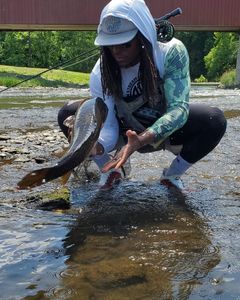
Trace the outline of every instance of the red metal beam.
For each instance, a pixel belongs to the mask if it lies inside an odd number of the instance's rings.
[[[98,23],[101,10],[109,1],[103,0],[0,0],[0,29],[3,30],[95,30]],[[154,17],[159,17],[179,6],[183,9],[183,15],[173,18],[172,21],[178,30],[190,31],[195,30],[222,31],[240,31],[240,0],[149,0],[145,0],[150,9]]]

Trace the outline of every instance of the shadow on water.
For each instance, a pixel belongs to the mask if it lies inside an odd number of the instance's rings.
[[[131,182],[122,185],[114,191],[94,194],[81,188],[72,192],[72,198],[78,199],[76,205],[80,211],[78,217],[70,229],[64,241],[65,255],[68,257],[66,261],[66,268],[61,274],[61,282],[59,288],[53,291],[54,296],[60,299],[187,299],[194,287],[201,284],[201,280],[219,263],[218,249],[213,246],[209,238],[209,229],[203,219],[196,215],[185,202],[185,197],[178,194],[171,194],[156,184],[148,185],[141,183]],[[89,192],[89,198],[85,196]]]
[[[166,190],[157,183],[148,184],[137,181],[126,181],[111,192],[97,192],[95,184],[85,185],[72,189],[71,196],[72,207],[69,211],[61,212],[45,212],[15,207],[1,206],[2,213],[1,218],[1,265],[0,286],[3,299],[23,299],[27,300],[48,299],[69,299],[73,300],[84,299],[115,299],[188,299],[194,289],[200,286],[211,271],[220,261],[219,249],[211,243],[211,231],[205,219],[198,214],[191,207],[191,194],[186,196]],[[7,279],[8,285],[3,284]]]

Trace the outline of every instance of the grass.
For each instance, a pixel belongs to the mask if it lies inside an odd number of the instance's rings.
[[[220,80],[221,85],[225,88],[231,88],[238,87],[236,83],[236,71],[235,69],[233,70],[226,71],[221,77]]]
[[[89,74],[77,72],[61,70],[52,70],[32,79],[25,82],[18,86],[25,87],[35,87],[39,86],[46,87],[74,87],[76,88],[87,87],[89,83]],[[0,65],[0,86],[10,87],[22,81],[38,74],[47,70],[42,68],[36,68],[18,67],[12,66]]]

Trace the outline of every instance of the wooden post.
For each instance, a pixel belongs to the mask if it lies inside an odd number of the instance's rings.
[[[237,58],[236,73],[236,85],[239,85],[240,87],[240,31],[239,34],[239,42],[238,49]]]

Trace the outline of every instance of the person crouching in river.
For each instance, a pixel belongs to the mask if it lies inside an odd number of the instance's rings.
[[[190,81],[188,52],[182,42],[174,38],[166,43],[157,42],[156,26],[153,18],[148,8],[143,0],[113,0],[106,5],[102,11],[95,44],[101,47],[101,55],[91,73],[90,80],[90,86],[91,96],[103,98],[108,107],[108,115],[92,157],[102,172],[99,185],[102,190],[110,189],[122,179],[121,168],[130,156],[136,151],[143,153],[166,149],[177,155],[168,168],[163,170],[160,182],[168,187],[183,189],[181,177],[190,167],[214,149],[220,141],[226,130],[226,121],[220,109],[202,104],[189,104]],[[64,118],[74,113],[77,107],[77,103],[66,105],[59,111],[59,124],[63,131],[67,135],[63,122]],[[120,147],[122,148],[112,160],[108,153]]]

